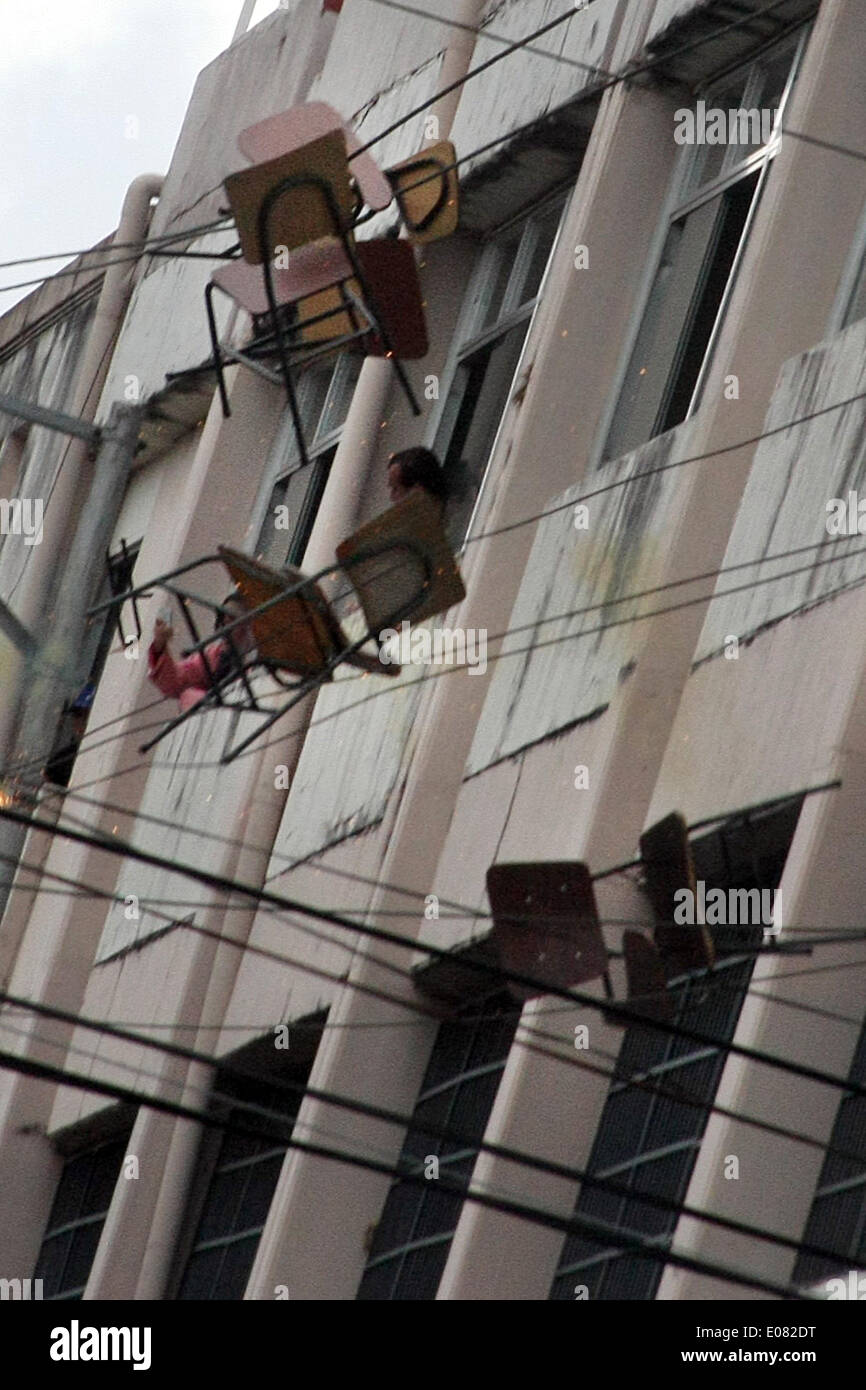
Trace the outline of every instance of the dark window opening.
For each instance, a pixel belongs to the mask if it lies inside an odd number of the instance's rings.
[[[613,1179],[628,1189],[628,1195],[614,1194],[584,1182],[574,1213],[613,1226],[611,1239],[603,1241],[568,1235],[549,1296],[555,1300],[574,1300],[576,1286],[586,1286],[590,1300],[652,1300],[656,1295],[665,1264],[616,1247],[615,1230],[622,1230],[669,1248],[692,1174],[726,1058],[724,1045],[732,1039],[756,958],[742,953],[762,942],[763,927],[711,927],[718,956],[716,968],[709,976],[684,977],[670,987],[675,1000],[674,1023],[699,1030],[718,1040],[719,1046],[701,1045],[636,1024],[626,1030],[586,1172]],[[803,802],[799,796],[779,807],[733,820],[691,843],[697,877],[709,888],[777,889]],[[671,1211],[640,1201],[644,1193],[672,1203]],[[678,1091],[697,1105],[668,1093]],[[650,1084],[643,1086],[633,1082],[637,1075]]]
[[[469,1016],[441,1022],[413,1114],[413,1120],[457,1129],[466,1135],[468,1143],[460,1144],[425,1133],[411,1124],[399,1160],[422,1175],[427,1157],[437,1157],[440,1174],[459,1181],[464,1189],[469,1186],[478,1151],[476,1146],[482,1141],[521,1012],[509,994],[499,994],[473,1004]],[[380,1217],[357,1296],[360,1301],[423,1301],[435,1298],[463,1205],[464,1195],[440,1189],[434,1177],[423,1186],[397,1178],[391,1187]]]
[[[336,444],[304,466],[297,468],[279,481],[274,488],[268,506],[268,519],[263,535],[264,544],[258,553],[263,561],[276,567],[300,566],[309,541],[336,451]],[[285,512],[278,513],[278,508],[286,508]]]
[[[724,297],[756,192],[759,177],[756,173],[732,187],[720,198],[710,244],[694,299],[675,360],[666,402],[653,433],[661,433],[674,427],[686,418],[721,304]]]
[[[85,635],[79,662],[80,682],[69,694],[65,702],[54,740],[52,752],[44,770],[46,779],[54,785],[68,787],[79,748],[86,731],[94,695],[105,666],[116,630],[122,647],[132,637],[141,638],[136,609],[134,616],[136,632],[127,635],[122,625],[121,609],[119,605],[92,621]],[[124,539],[117,551],[107,555],[105,575],[94,604],[98,604],[132,587],[132,577],[140,542],[129,547]]]
[[[62,1172],[37,1261],[34,1278],[44,1280],[43,1295],[45,1300],[80,1300],[83,1296],[129,1139],[127,1133],[123,1138],[68,1158]]]
[[[178,1253],[182,1270],[176,1294],[177,1300],[228,1301],[243,1297],[288,1147],[270,1137],[255,1138],[229,1129],[207,1133],[202,1140],[196,1181],[184,1225],[192,1239]],[[230,1126],[233,1121],[248,1127],[274,1127],[275,1121],[232,1105],[232,1100],[260,1106],[293,1123],[303,1099],[303,1091],[286,1089],[278,1083],[287,1081],[306,1086],[324,1023],[323,1015],[288,1026],[290,1047],[284,1053],[275,1047],[275,1035],[269,1035],[228,1058],[232,1066],[256,1073],[247,1080],[228,1074],[216,1077],[214,1105]]]
[[[805,1254],[799,1255],[793,1275],[793,1282],[804,1287],[832,1277],[845,1276],[850,1269],[866,1269],[866,1098],[855,1094],[842,1096],[830,1140],[830,1147],[851,1154],[851,1159],[829,1151],[825,1157],[805,1231],[804,1241],[838,1252],[838,1261],[834,1262]],[[866,1082],[866,1025],[863,1026],[848,1077],[849,1081],[862,1085]]]

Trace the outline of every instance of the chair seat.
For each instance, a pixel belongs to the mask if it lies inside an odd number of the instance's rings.
[[[277,306],[296,306],[300,318],[293,331],[305,343],[359,335],[359,346],[367,355],[384,356],[389,351],[381,334],[375,331],[367,314],[353,324],[339,289],[343,283],[364,310],[362,288],[354,277],[351,264],[341,242],[327,239],[291,251],[286,268],[273,268],[273,285]],[[427,355],[428,338],[413,250],[407,242],[388,238],[357,243],[355,249],[362,272],[396,357],[412,361]],[[262,269],[239,260],[223,265],[212,274],[211,280],[252,315],[264,315],[269,309]]]
[[[459,214],[458,197],[458,182],[455,146],[447,141],[439,141],[387,170],[387,176],[396,196],[408,232],[414,243],[423,244],[451,235],[456,229]]]
[[[543,862],[494,864],[487,870],[487,886],[501,968],[506,972],[531,976],[540,982],[538,989],[509,980],[508,989],[521,999],[542,995],[544,985],[557,989],[575,987],[604,975],[607,969],[607,954],[597,913],[591,877],[583,862]]]
[[[316,675],[346,644],[345,637],[318,585],[309,582],[301,591],[290,595],[263,613],[251,617],[250,621],[259,658],[265,663],[271,663],[300,676]],[[249,608],[254,609],[278,597],[286,588],[303,582],[304,574],[293,568],[277,571],[229,547],[219,546],[218,551],[231,579]]]

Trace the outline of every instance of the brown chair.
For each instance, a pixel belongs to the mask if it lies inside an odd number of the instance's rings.
[[[715,964],[715,950],[711,934],[705,924],[683,925],[674,922],[675,892],[685,888],[695,893],[696,883],[686,821],[680,813],[673,812],[650,828],[639,838],[645,891],[650,901],[656,921],[654,937],[669,979],[697,969],[709,969]]]
[[[502,971],[531,977],[538,985],[507,981],[508,990],[521,1000],[544,994],[544,985],[557,989],[570,988],[607,975],[608,961],[589,872],[582,862],[546,862],[492,864],[486,874],[487,891],[494,923],[493,932]]]
[[[346,132],[341,125],[226,178],[225,187],[238,232],[243,258],[249,267],[260,267],[264,301],[248,277],[231,265],[216,272],[206,290],[206,305],[223,412],[231,414],[222,369],[225,356],[285,384],[302,466],[309,463],[293,373],[293,354],[300,345],[304,361],[309,360],[310,343],[323,343],[327,352],[362,338],[370,351],[390,358],[414,415],[421,411],[401,362],[401,347],[411,355],[423,356],[427,349],[420,289],[410,248],[390,249],[374,241],[363,252],[352,234],[358,204],[348,162]],[[216,287],[267,315],[271,340],[249,344],[243,353],[220,348],[212,299]],[[296,122],[295,136],[327,127],[329,117],[307,114]],[[284,117],[264,135],[247,141],[247,148],[268,149],[279,143],[273,133]],[[279,376],[260,362],[264,352],[277,356]],[[293,331],[299,305],[303,305],[300,332]],[[287,255],[288,266],[278,263]]]
[[[386,171],[409,236],[416,244],[425,244],[451,235],[456,229],[459,215],[458,182],[455,146],[447,141],[439,141]]]
[[[421,489],[417,490],[362,527],[337,547],[336,556],[356,592],[371,632],[379,632],[404,618],[419,622],[445,611],[463,599],[466,591],[444,531],[441,506]]]

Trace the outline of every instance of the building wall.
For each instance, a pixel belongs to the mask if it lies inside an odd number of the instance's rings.
[[[860,563],[824,546],[824,503],[861,480],[859,395],[864,323],[826,335],[866,193],[861,163],[785,138],[763,194],[697,412],[677,427],[598,470],[601,439],[653,262],[679,156],[672,125],[684,89],[638,81],[593,97],[586,152],[579,166],[472,528],[480,536],[548,511],[538,522],[472,541],[459,556],[468,596],[447,622],[489,634],[486,674],[409,670],[394,683],[346,675],[236,764],[218,767],[230,715],[206,713],[142,757],[136,747],[153,718],[143,660],[113,652],[98,692],[90,728],[113,722],[110,741],[87,740],[60,814],[149,851],[405,933],[416,954],[287,911],[275,915],[174,874],[55,838],[44,867],[116,896],[113,902],[13,894],[5,921],[17,925],[6,974],[12,991],[113,1023],[152,1021],[159,1034],[222,1059],[250,1039],[329,1009],[310,1085],[404,1113],[411,1111],[436,1032],[405,972],[425,959],[423,945],[458,946],[489,929],[483,876],[492,861],[583,858],[595,872],[634,857],[640,831],[675,808],[693,821],[842,777],[843,790],[806,801],[782,881],[786,924],[857,924],[863,668]],[[365,140],[436,93],[449,28],[353,0],[336,20],[305,1],[260,25],[201,74],[152,228],[189,230],[194,250],[229,242],[191,230],[215,217],[239,128],[307,96],[339,104]],[[252,546],[263,470],[284,409],[279,390],[232,368],[230,420],[213,404],[206,421],[137,478],[115,533],[143,541],[135,578],[160,574],[225,542]],[[354,1298],[389,1178],[289,1151],[245,1295],[264,1299],[286,1284],[293,1298]],[[596,70],[617,68],[699,5],[598,0],[541,41],[567,63],[537,55],[511,56],[465,88],[452,130],[460,156],[584,95]],[[588,1161],[608,1081],[572,1064],[574,1026],[589,1023],[592,1050],[615,1058],[622,1035],[586,1006],[555,1012],[544,999],[526,1005],[487,1128],[487,1138],[572,1167]],[[142,1179],[117,1185],[86,1296],[162,1296],[190,1192],[200,1137],[193,1126],[140,1110],[130,1142]],[[33,1265],[57,1180],[56,1139],[97,1123],[111,1108],[97,1095],[7,1077],[0,1088],[0,1274],[14,1278]],[[712,1116],[692,1176],[688,1200],[801,1237],[820,1164],[819,1155]],[[862,1018],[850,946],[820,953],[838,972],[785,982],[785,957],[764,959],[758,973],[781,1002],[752,993],[740,1017],[736,1040],[845,1074]],[[201,300],[209,263],[179,260],[141,271],[102,397],[101,417],[132,375],[146,398],[209,353]],[[546,1299],[563,1245],[558,1234],[465,1202],[438,1297]],[[849,147],[866,148],[866,106],[858,97],[866,28],[855,0],[822,4],[785,125]],[[3,1044],[98,1077],[204,1102],[209,1070],[86,1031],[26,1021]],[[729,1057],[717,1100],[828,1139],[838,1096]],[[442,375],[479,242],[466,231],[423,257],[432,351],[410,376]],[[552,136],[542,154],[492,151],[460,167],[471,200],[521,210],[536,179],[561,169]],[[306,1098],[294,1134],[391,1162],[399,1156],[404,1130]],[[579,1186],[483,1155],[475,1184],[570,1215]],[[674,1241],[705,1257],[787,1279],[794,1258],[681,1219]],[[433,413],[416,423],[391,389],[356,522],[382,509],[387,451],[420,438]],[[489,10],[490,31],[517,38],[566,8],[518,0]],[[631,880],[613,876],[597,888],[603,918],[647,922],[649,910]],[[715,1298],[717,1282],[668,1270],[659,1297]],[[423,143],[420,116],[381,147],[386,161]],[[844,1024],[790,1016],[804,1002],[852,1015]],[[424,917],[426,895],[459,904],[463,916]],[[807,546],[806,555],[741,571],[733,566]],[[558,1040],[555,1061],[526,1045],[550,1029]],[[726,1183],[722,1159],[739,1153],[744,1179]],[[589,528],[575,529],[575,505],[589,491]],[[487,59],[498,45],[479,35],[472,62]],[[727,591],[802,565],[781,582]],[[175,920],[189,915],[223,944]],[[576,268],[575,247],[588,247],[589,269]],[[161,603],[142,605],[146,631]]]

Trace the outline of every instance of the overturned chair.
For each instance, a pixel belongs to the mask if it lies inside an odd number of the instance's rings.
[[[645,930],[626,929],[621,940],[626,985],[625,1010],[609,1010],[604,1005],[616,1002],[610,975],[611,954],[605,941],[589,868],[579,860],[496,863],[487,869],[486,884],[492,919],[491,932],[416,973],[416,985],[435,1002],[453,1007],[465,1003],[473,991],[489,991],[491,977],[500,976],[503,988],[521,1003],[550,991],[572,990],[594,980],[602,980],[606,997],[598,999],[601,1011],[610,1026],[624,1027],[631,1023],[671,1023],[675,1017],[675,996],[670,987],[686,975],[706,975],[716,963],[713,942],[706,925],[678,925],[674,920],[675,893],[695,886],[695,875],[686,822],[679,813],[672,813],[641,836],[642,889],[652,908],[654,923]]]
[[[422,296],[412,247],[453,234],[458,220],[458,186],[454,145],[440,141],[383,173],[338,112],[323,102],[310,102],[274,115],[240,132],[237,146],[252,165],[228,176],[224,186],[239,238],[241,259],[231,260],[213,274],[204,294],[213,358],[224,415],[231,413],[223,367],[234,361],[285,387],[302,463],[308,460],[297,400],[295,373],[318,357],[348,350],[389,358],[414,415],[421,411],[401,362],[425,357],[428,347]],[[220,338],[214,303],[215,292],[226,295],[252,318],[253,334],[243,347]],[[356,241],[355,228],[394,203],[408,240],[389,236]]]
[[[159,588],[177,600],[192,642],[182,655],[200,654],[209,686],[201,700],[172,719],[139,750],[145,753],[193,715],[218,706],[263,715],[255,729],[225,751],[220,761],[230,763],[308,693],[334,678],[335,669],[345,663],[366,672],[395,677],[401,669],[379,651],[379,633],[405,620],[421,621],[448,609],[465,597],[465,590],[443,530],[439,506],[420,491],[409,496],[347,538],[338,548],[337,563],[307,577],[293,567],[276,570],[228,546],[125,592],[90,610],[90,617]],[[208,565],[220,565],[226,572],[247,609],[239,618],[230,607],[194,593],[176,581]],[[364,618],[364,630],[358,638],[349,638],[319,582],[333,576],[344,578],[350,586],[339,598],[355,598]],[[286,695],[276,707],[262,703],[262,694],[253,687],[253,677],[265,672]],[[224,620],[217,634],[201,636],[194,608],[200,607]],[[218,639],[225,642],[231,656],[230,669],[221,675],[208,651]],[[242,651],[235,634],[247,626],[255,646]],[[376,645],[376,653],[362,650],[369,642]]]

